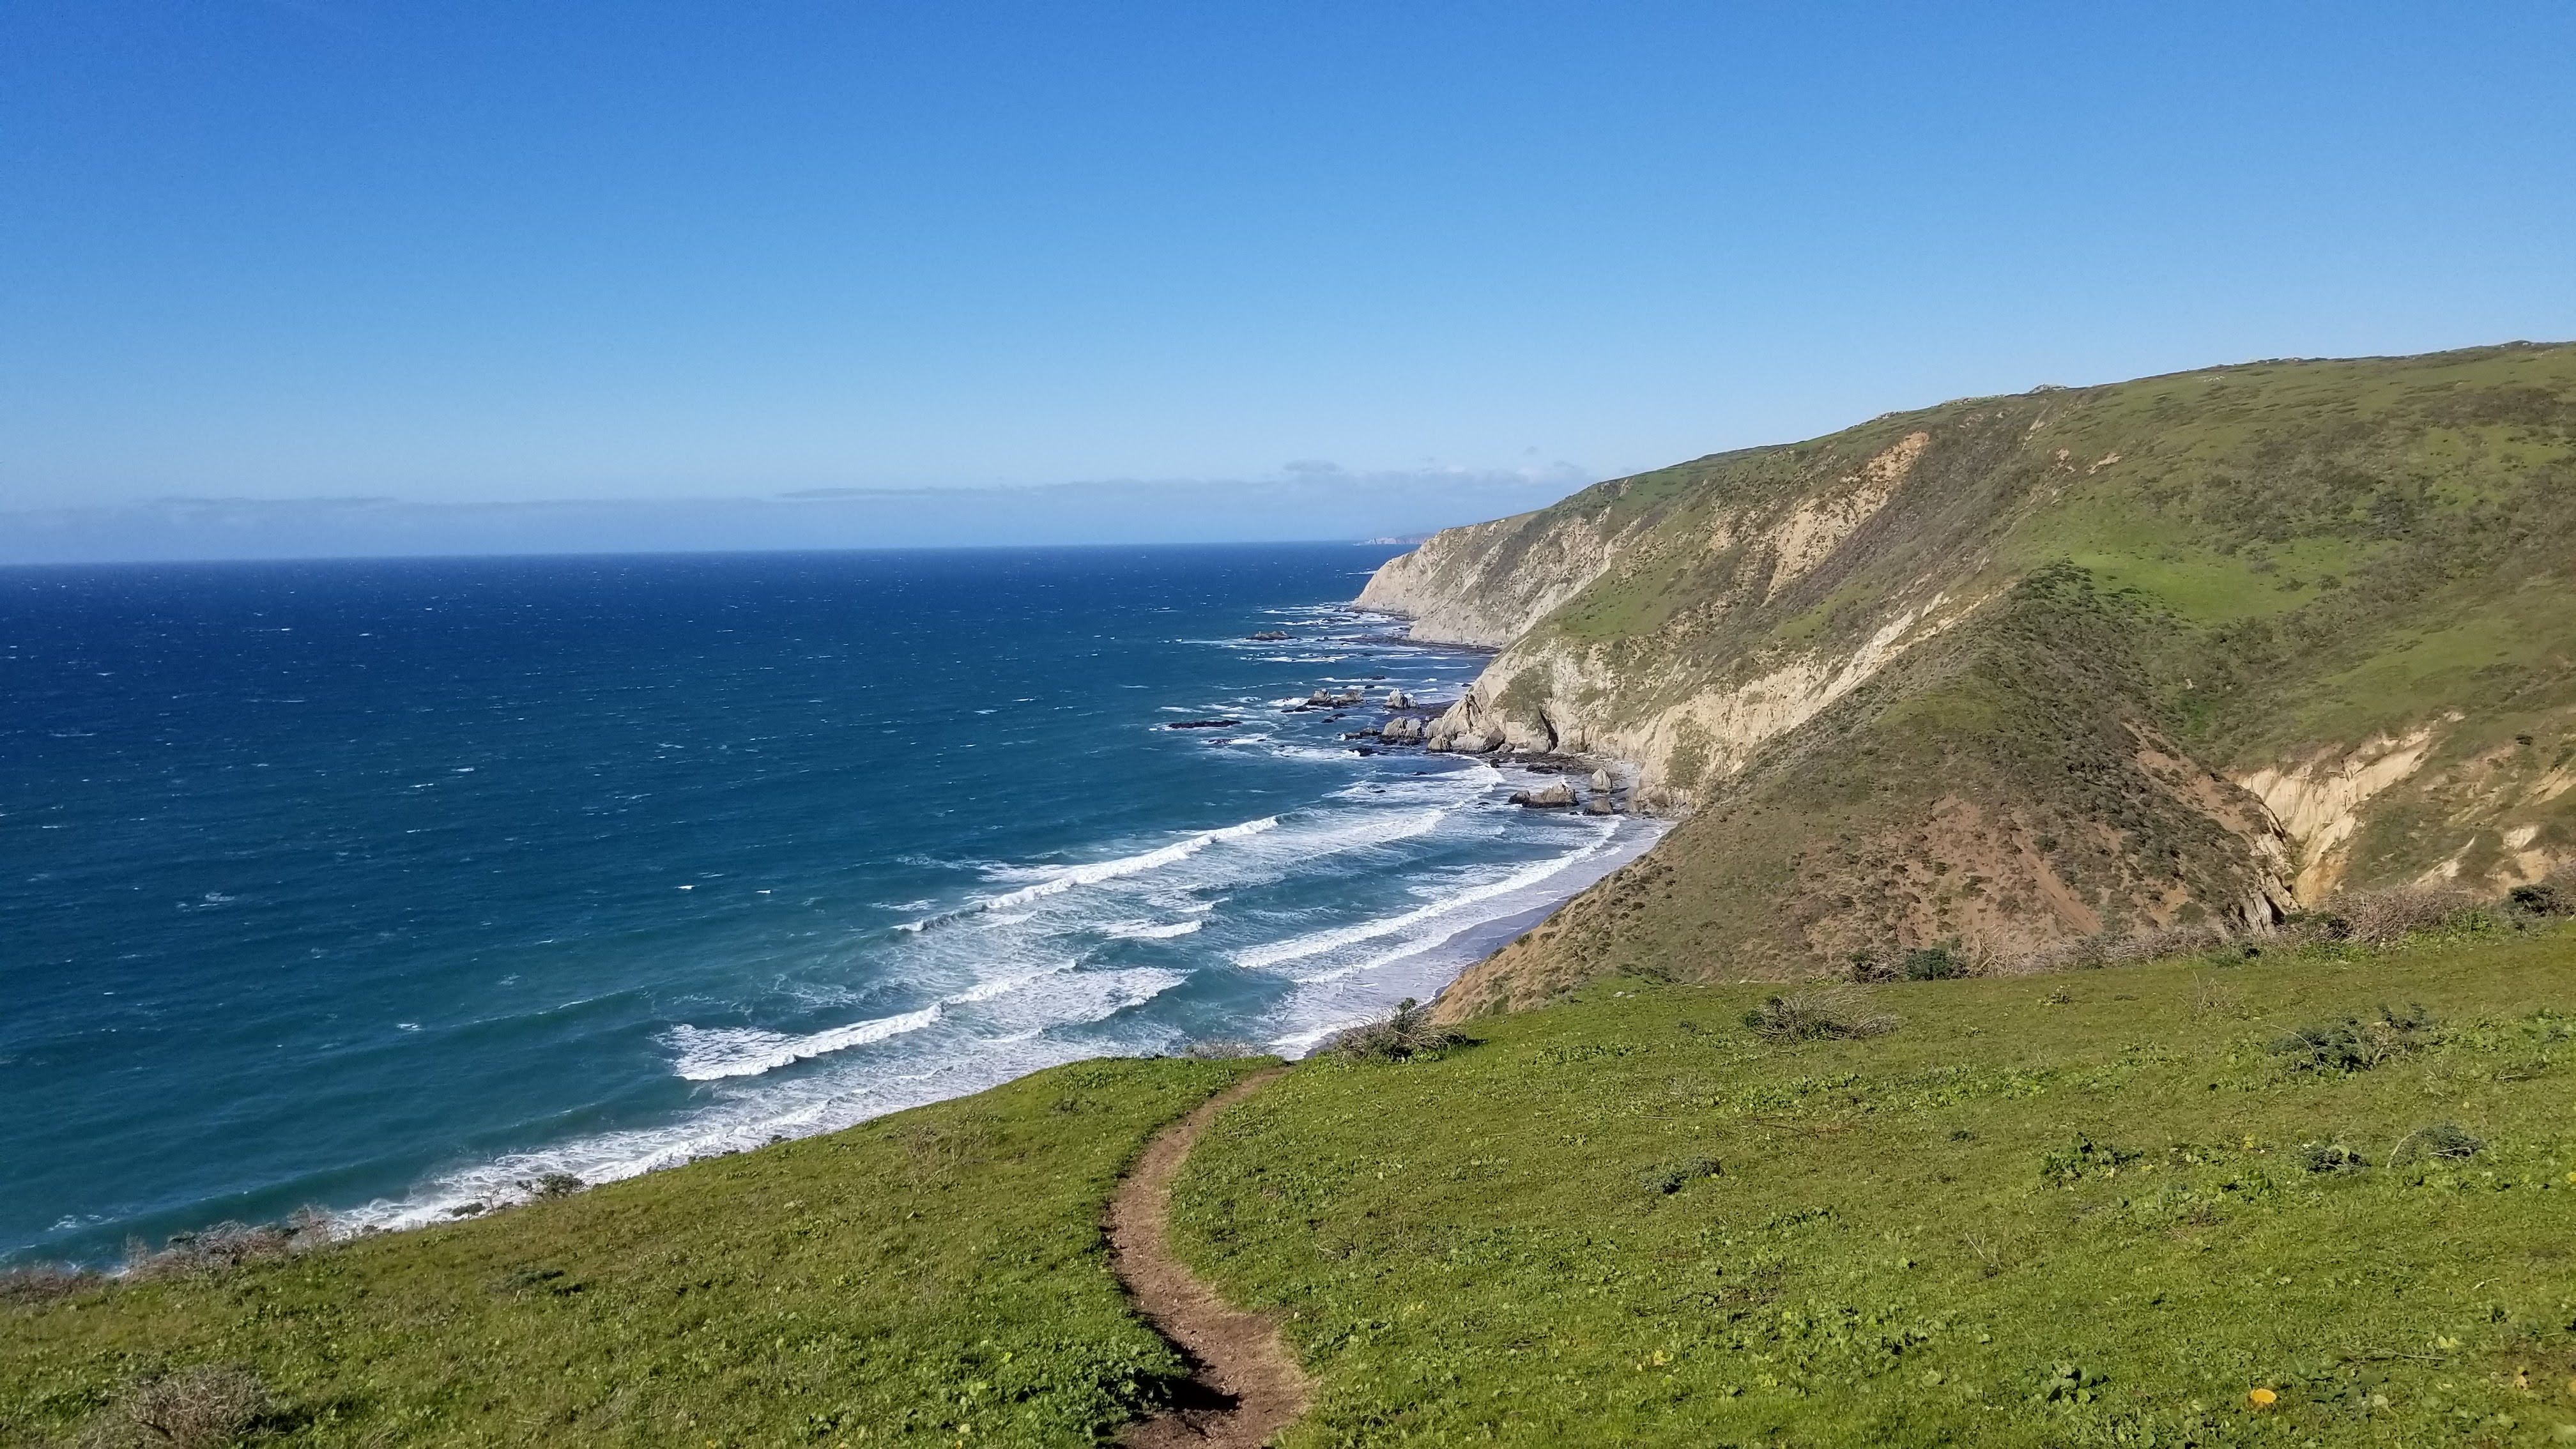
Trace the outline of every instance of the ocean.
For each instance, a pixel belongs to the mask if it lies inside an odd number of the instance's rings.
[[[107,1263],[128,1240],[319,1205],[348,1226],[403,1227],[514,1199],[549,1172],[599,1181],[846,1125],[1085,1056],[1167,1053],[1228,1039],[1293,1054],[1450,976],[1652,840],[1650,822],[1518,809],[1504,797],[1534,777],[1468,757],[1361,750],[1343,734],[1383,718],[1378,691],[1451,699],[1484,661],[1472,652],[1415,645],[1345,603],[1393,547],[1294,545],[0,569],[0,1256]],[[1316,687],[1370,691],[1360,709],[1291,710]]]

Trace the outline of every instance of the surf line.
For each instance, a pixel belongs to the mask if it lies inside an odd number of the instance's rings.
[[[1152,851],[1091,864],[1064,867],[1037,883],[1000,895],[983,898],[962,909],[896,927],[900,931],[917,933],[934,923],[978,913],[1009,910],[1084,886],[1142,873],[1186,859],[1213,844],[1250,837],[1277,828],[1280,817],[1272,816],[1194,834]]]

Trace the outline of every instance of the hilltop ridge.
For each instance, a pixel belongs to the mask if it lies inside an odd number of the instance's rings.
[[[1971,961],[2006,962],[2077,940],[2215,921],[2260,928],[2348,888],[2437,882],[2488,890],[2540,879],[2576,859],[2576,613],[2566,589],[2576,522],[2576,346],[2518,343],[2417,357],[2263,362],[1898,411],[1810,442],[1736,450],[1593,486],[1546,509],[1442,533],[1378,570],[1358,603],[1412,619],[1415,637],[1500,649],[1479,680],[1429,731],[1439,748],[1595,752],[1635,762],[1638,800],[1685,820],[1658,846],[1453,987],[1448,1016],[1541,1000],[1606,969],[1691,976],[1800,975],[1945,945]]]

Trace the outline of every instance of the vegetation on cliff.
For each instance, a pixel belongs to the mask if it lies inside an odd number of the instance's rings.
[[[2576,855],[2576,347],[2518,345],[2419,358],[2264,363],[1897,413],[1815,442],[1725,454],[1589,489],[1550,509],[1437,538],[1374,580],[1364,602],[1444,618],[1471,612],[1450,594],[1525,603],[1501,656],[1432,733],[1452,745],[1591,749],[1639,761],[1642,796],[1689,818],[1655,851],[1462,984],[1446,1014],[1533,1001],[1602,969],[1645,968],[1686,977],[1804,974],[1945,944],[1984,966],[2085,938],[2221,919],[2262,924],[2348,888],[2430,879],[2491,888],[2541,879]]]

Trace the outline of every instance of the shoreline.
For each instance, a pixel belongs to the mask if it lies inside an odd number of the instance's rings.
[[[1652,845],[1662,825],[1646,817],[1613,816],[1583,821],[1564,812],[1534,811],[1506,830],[1560,840],[1552,851],[1571,856],[1541,879],[1518,882],[1502,871],[1478,879],[1505,889],[1455,906],[1461,924],[1441,935],[1447,922],[1437,913],[1384,945],[1393,955],[1345,951],[1340,966],[1297,982],[1313,1005],[1286,1021],[1243,1020],[1238,1028],[1290,1056],[1302,1056],[1345,1027],[1384,1017],[1402,995],[1433,999],[1462,972]],[[676,1145],[657,1161],[623,1143],[599,1145],[626,1163],[567,1161],[560,1145],[534,1146],[434,1174],[405,1193],[326,1203],[332,1240],[344,1240],[470,1219],[544,1196],[543,1185],[577,1173],[584,1188],[750,1151],[778,1140],[819,1135],[789,1123],[723,1144]],[[1467,675],[1497,651],[1470,645],[1414,643],[1400,617],[1341,604],[1316,607],[1312,624],[1350,632],[1314,642],[1342,651],[1390,650],[1451,660],[1435,673]],[[987,1061],[985,1071],[959,1070],[955,1090],[925,1096],[906,1093],[859,1118],[814,1125],[824,1133],[932,1103],[971,1096],[1025,1076],[1008,1062]],[[1566,764],[1463,755],[1456,766],[1481,765],[1483,810],[1497,810],[1503,793],[1554,780]],[[146,1231],[156,1249],[164,1231],[204,1232],[237,1223],[267,1223],[276,1211],[241,1206],[172,1228]],[[121,1274],[113,1244],[51,1258],[33,1244],[12,1263],[64,1262]],[[1189,1037],[1083,1054],[1093,1060],[1177,1053]],[[1451,704],[1465,681],[1444,679],[1439,705]],[[1400,746],[1384,753],[1401,756],[1425,753]],[[1198,969],[1229,969],[1216,957]],[[1404,940],[1437,939],[1407,951]],[[1028,1064],[1031,1071],[1057,1064],[1053,1060]],[[1287,704],[1273,694],[1270,708]]]

